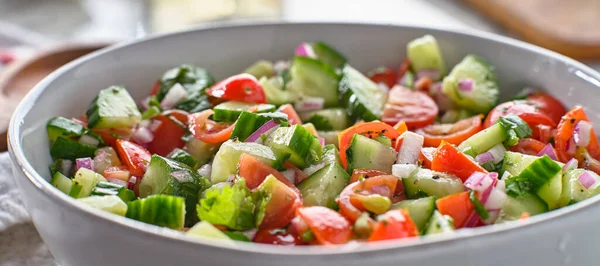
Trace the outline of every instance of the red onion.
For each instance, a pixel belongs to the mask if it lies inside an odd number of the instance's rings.
[[[541,156],[546,155],[555,161],[558,160],[557,157],[554,147],[553,148],[552,144],[547,144],[537,155],[537,156]]]
[[[112,183],[120,185],[124,187],[128,187],[128,182],[126,181],[120,180],[122,179],[112,178],[105,178],[111,183]]]
[[[475,159],[479,164],[483,164],[487,163],[491,161],[494,161],[494,157],[492,153],[490,152],[485,152],[481,154],[480,154],[475,157]]]
[[[186,183],[192,181],[192,177],[186,171],[180,170],[181,171],[176,171],[171,173],[171,176],[181,183]]]
[[[198,174],[201,176],[206,177],[210,177],[211,175],[212,169],[212,165],[210,164],[205,164],[197,170]]]
[[[133,190],[135,190],[136,182],[137,184],[138,177],[134,176],[131,176],[129,179],[128,185],[128,189]]]
[[[398,151],[397,155],[397,159],[396,163],[401,164],[417,164],[420,156],[421,149],[423,148],[424,138],[423,136],[409,131],[407,131],[400,136],[402,143]]]
[[[312,58],[318,58],[310,45],[310,44],[303,42],[305,43],[302,43],[297,47],[295,51],[295,55],[300,56],[302,56]]]
[[[385,197],[389,197],[392,195],[390,190],[388,186],[382,185],[378,185],[380,186],[375,186],[371,187],[371,192]]]
[[[489,150],[487,151],[490,152],[492,154],[494,159],[493,160],[496,164],[502,161],[506,152],[506,149],[503,144],[499,144],[497,145],[496,145]]]
[[[418,170],[419,171],[431,171],[431,170],[423,168],[423,169],[418,168],[418,166],[414,164],[394,164],[392,167],[392,174],[397,177],[402,178],[406,178],[410,177],[412,173]]]
[[[140,144],[144,144],[152,142],[153,138],[154,138],[153,134],[148,128],[144,127],[139,127],[141,128],[136,129],[133,134],[133,139],[136,143]]]
[[[458,81],[458,89],[461,91],[466,92],[470,92],[472,91],[474,86],[474,82],[472,79],[468,78],[463,78]]]
[[[288,169],[286,170],[281,172],[285,177],[286,179],[290,181],[290,183],[295,184],[295,170],[293,169]]]
[[[79,140],[79,143],[96,147],[100,144],[100,141],[96,138],[86,134],[85,134],[81,136]]]
[[[244,234],[248,239],[252,240],[255,236],[257,232],[258,229],[256,228],[252,229],[250,229],[242,232],[242,234]]]
[[[288,69],[289,69],[290,63],[287,61],[280,60],[275,62],[273,68],[274,66],[275,71],[278,72],[284,71]]]
[[[234,174],[230,174],[224,183],[230,183],[234,181],[236,177],[236,175]]]
[[[162,123],[162,121],[158,120],[153,120],[151,124],[149,125],[148,129],[153,132],[157,130],[160,126]]]
[[[506,193],[502,191],[502,189],[495,187],[493,187],[490,191],[487,198],[485,203],[481,202],[483,203],[485,208],[489,211],[502,208],[507,197]]]
[[[483,220],[483,223],[487,225],[492,224],[496,221],[499,216],[500,210],[501,209],[495,209],[493,210],[487,210],[488,212],[488,218],[485,220]]]
[[[416,74],[417,80],[422,78],[424,77],[428,77],[435,81],[440,79],[441,77],[441,72],[435,69],[425,69],[427,70],[422,70],[417,72]]]
[[[160,105],[163,109],[168,109],[172,108],[178,103],[188,97],[188,93],[182,85],[178,83],[177,83],[171,87],[161,102]]]
[[[325,146],[325,139],[321,137],[318,137],[318,139],[322,148],[323,147]]]
[[[384,82],[380,82],[376,84],[378,85],[377,86],[382,92],[387,94],[388,93],[390,89],[387,85],[388,84],[382,83]]]
[[[588,189],[598,184],[598,180],[596,176],[595,178],[595,174],[591,173],[591,172],[586,170],[578,177],[578,181],[587,189]]]
[[[294,104],[294,108],[298,111],[303,112],[308,111],[319,110],[323,109],[324,105],[324,98],[318,97],[309,97],[305,96],[297,100]]]
[[[316,172],[324,167],[325,167],[325,163],[318,163],[320,164],[311,165],[303,170],[304,173],[308,176],[309,176]]]
[[[290,233],[297,235],[303,235],[301,234],[307,231],[311,229],[309,227],[308,225],[300,216],[297,216],[291,220],[290,225],[288,229]]]
[[[129,181],[130,176],[130,172],[126,170],[122,170],[112,171],[112,168],[111,171],[105,172],[104,174],[105,178],[110,179],[119,179],[126,182]]]
[[[570,138],[567,143],[566,148],[566,152],[569,154],[575,154],[576,150],[576,145],[573,138]]]
[[[76,169],[78,170],[81,168],[85,168],[93,171],[94,167],[93,168],[93,163],[92,158],[88,157],[84,158],[77,158],[76,161]]]
[[[476,211],[473,210],[470,215],[465,224],[465,227],[475,227],[481,219],[479,215]]]
[[[262,140],[260,136],[264,134],[267,135],[269,134],[279,127],[279,123],[278,125],[274,120],[271,120],[266,123],[262,125],[259,129],[252,133],[245,141],[246,142],[256,142],[259,140],[263,141]]]
[[[574,158],[572,158],[564,165],[562,169],[563,173],[577,168],[578,164],[578,160]]]
[[[590,141],[591,132],[592,130],[592,126],[590,122],[586,121],[579,121],[576,125],[574,130],[573,139],[575,144],[579,146],[583,147],[587,146]]]
[[[149,96],[140,101],[140,105],[142,106],[143,110],[146,110],[150,108],[149,103],[151,96]]]

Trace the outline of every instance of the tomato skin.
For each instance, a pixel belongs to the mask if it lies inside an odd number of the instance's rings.
[[[270,244],[277,245],[289,246],[302,245],[303,243],[301,239],[297,236],[286,231],[282,229],[264,229],[258,231],[254,237],[252,241],[256,243]]]
[[[305,179],[308,178],[308,174],[307,176],[302,170],[298,168],[294,165],[288,161],[287,161],[282,165],[287,169],[292,169],[294,172],[294,176],[295,176],[294,180],[294,184],[298,184]]]
[[[389,91],[388,101],[383,110],[382,121],[391,125],[394,125],[400,121],[404,121],[408,128],[417,128],[426,126],[432,123],[437,115],[439,110],[437,104],[425,93],[418,91],[413,91],[402,86],[396,85]]]
[[[380,216],[381,220],[376,223],[373,229],[373,231],[368,239],[369,242],[388,240],[405,238],[418,236],[419,234],[418,230],[416,226],[405,209],[398,209],[394,210],[391,210]]]
[[[420,162],[422,166],[426,168],[431,169],[432,162],[436,149],[437,148],[430,147],[426,147],[421,149],[419,162]]]
[[[562,117],[567,111],[563,104],[558,100],[549,94],[542,92],[538,92],[531,95],[526,98],[527,100],[536,104],[539,108],[541,112],[545,114],[549,117],[557,124],[559,123]]]
[[[186,144],[182,139],[186,132],[187,120],[189,113],[179,110],[168,110],[153,119],[161,122],[161,123],[154,132],[154,137],[147,147],[150,152],[163,156],[167,156],[173,149],[182,147]],[[178,121],[179,123],[175,122],[174,120]]]
[[[563,162],[567,162],[569,159],[573,158],[574,154],[567,154],[567,148],[568,144],[574,134],[574,129],[578,122],[583,121],[589,121],[585,112],[581,106],[575,106],[561,118],[561,121],[558,126],[555,141],[555,146],[558,159]],[[600,154],[600,148],[593,127],[590,134],[590,140],[587,146],[585,147],[593,158],[597,158]]]
[[[427,126],[416,130],[415,133],[424,136],[424,147],[438,147],[441,143],[443,141],[456,145],[458,145],[482,129],[481,117],[477,115],[470,118],[464,119],[452,124],[436,124]]]
[[[447,215],[453,218],[455,228],[458,229],[464,227],[469,217],[473,211],[474,207],[470,200],[468,191],[463,192],[451,195],[441,198],[436,201],[436,205],[439,212],[444,215]]]
[[[402,79],[403,77],[409,69],[411,64],[409,59],[407,58],[405,58],[402,62],[398,70],[398,79]]]
[[[265,179],[268,175],[272,174],[280,181],[289,187],[295,188],[294,184],[290,183],[285,176],[267,164],[261,161],[255,157],[244,152],[240,157],[237,168],[238,170],[238,176],[245,179],[247,187],[252,190],[258,187]]]
[[[190,114],[188,117],[188,128],[191,133],[198,139],[208,143],[221,143],[227,141],[230,137],[233,130],[235,124],[228,124],[218,123],[209,119],[209,117],[215,112],[211,109],[209,109],[198,113]]]
[[[266,103],[266,96],[261,85],[255,77],[246,73],[235,75],[230,77],[217,83],[207,90],[206,93],[210,96],[224,100],[248,102],[249,103]]]
[[[107,144],[116,149],[116,144],[118,139],[127,140],[129,140],[133,131],[129,128],[117,128],[115,129],[91,129],[91,131],[95,133],[100,135],[105,142]]]
[[[556,133],[556,129],[546,125],[540,125],[542,124],[538,125],[537,125],[532,128],[532,133],[531,138],[541,141],[543,143],[548,143],[555,137]]]
[[[415,81],[415,86],[414,84],[415,90],[420,91],[429,95],[431,86],[434,84],[434,80],[429,77],[425,76],[424,76]]]
[[[500,104],[497,106],[489,113],[484,122],[484,127],[486,128],[492,126],[501,117],[509,114],[513,114],[518,116],[526,122],[532,128],[536,125],[540,124],[545,125],[552,127],[556,127],[556,123],[548,116],[534,103],[527,101],[519,100],[515,100]]]
[[[128,168],[132,176],[138,177],[138,180],[141,180],[147,168],[151,158],[151,153],[139,145],[125,140],[118,139],[116,142],[117,152],[121,160]]]
[[[298,208],[302,207],[302,200],[299,191],[294,187],[290,187],[277,179],[273,182],[266,183],[270,179],[266,179],[254,190],[265,191],[270,194],[270,198],[265,206],[264,216],[259,226],[259,229],[282,228],[286,226],[293,219]]]
[[[455,147],[448,143],[443,142],[436,150],[432,161],[431,170],[448,173],[456,176],[464,182],[475,172],[489,173],[486,170]]]
[[[284,113],[288,115],[288,120],[290,124],[291,125],[302,124],[302,122],[299,116],[294,108],[291,104],[284,104],[278,108],[278,111]]]
[[[346,168],[348,164],[346,154],[346,150],[349,148],[352,137],[356,134],[362,134],[369,137],[375,137],[382,134],[389,138],[394,142],[400,135],[393,127],[389,125],[382,122],[373,121],[375,122],[369,122],[357,124],[343,131],[338,134],[338,142],[340,150],[340,157],[343,167]]]
[[[313,233],[317,242],[322,245],[330,245],[343,244],[349,241],[352,235],[352,226],[343,216],[331,209],[319,206],[313,206],[311,207],[305,207],[297,209],[297,215],[301,217],[306,222]]]
[[[397,73],[390,68],[386,67],[380,67],[372,70],[367,73],[367,76],[374,82],[378,84],[381,83],[385,84],[388,88],[390,88],[395,85],[398,81],[398,77]]]
[[[519,139],[518,143],[510,148],[510,151],[522,153],[524,154],[537,156],[542,149],[547,145],[535,139],[529,138],[525,138],[523,139]]]
[[[358,181],[360,176],[362,176],[366,179],[372,177],[383,175],[387,175],[389,174],[378,170],[368,169],[354,169],[350,179],[349,185],[350,184]]]
[[[336,200],[340,208],[340,213],[353,223],[357,220],[362,213],[362,211],[358,208],[352,204],[351,199],[352,195],[359,193],[363,194],[365,193],[367,194],[372,193],[371,190],[374,186],[384,186],[388,187],[389,191],[397,192],[398,183],[401,183],[397,177],[390,175],[381,175],[368,178],[363,181],[351,183],[341,192],[337,200]],[[395,194],[390,196],[396,196]],[[402,190],[403,193],[403,187]]]
[[[151,90],[150,95],[153,96],[157,94],[158,94],[158,93],[161,83],[160,81],[156,81],[153,85],[153,86]]]

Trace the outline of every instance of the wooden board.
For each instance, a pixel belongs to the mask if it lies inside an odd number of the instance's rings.
[[[600,0],[463,0],[495,21],[524,40],[555,51],[577,59],[600,59]]]
[[[74,44],[66,45],[43,51],[36,55],[23,61],[17,61],[12,63],[0,73],[0,152],[7,150],[7,145],[6,141],[7,137],[6,133],[11,116],[14,109],[27,92],[37,84],[43,78],[61,66],[79,57],[108,45],[107,43],[96,43],[92,44]]]

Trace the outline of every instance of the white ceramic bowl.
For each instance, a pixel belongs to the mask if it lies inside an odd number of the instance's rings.
[[[213,242],[183,238],[177,232],[138,222],[87,207],[63,194],[48,183],[50,158],[45,130],[46,121],[53,116],[77,116],[86,110],[88,104],[100,89],[115,84],[123,84],[137,100],[147,95],[155,79],[167,69],[182,63],[189,63],[208,68],[218,79],[237,73],[258,59],[290,59],[296,45],[302,41],[321,40],[330,43],[347,55],[352,65],[363,71],[382,65],[397,66],[405,56],[405,46],[408,41],[426,34],[433,34],[438,40],[448,65],[452,66],[468,53],[484,56],[496,67],[504,98],[509,97],[524,85],[544,88],[570,106],[583,104],[594,123],[600,123],[600,107],[597,103],[600,75],[582,64],[558,54],[521,42],[490,34],[461,32],[409,26],[320,23],[282,24],[269,24],[207,28],[153,37],[105,49],[68,64],[44,79],[23,100],[14,114],[9,131],[9,146],[17,183],[23,191],[26,205],[36,227],[60,265],[242,265],[255,266],[278,265],[462,265],[596,265],[600,258],[600,229],[600,197],[531,218],[529,222],[519,222],[459,231],[454,235],[428,237],[423,239],[373,244],[326,247],[282,247],[240,243],[235,247],[226,247]]]

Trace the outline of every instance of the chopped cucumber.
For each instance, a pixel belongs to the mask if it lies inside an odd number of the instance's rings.
[[[472,115],[474,114],[467,110],[463,109],[452,109],[448,111],[440,118],[440,122],[444,124],[452,124],[464,119],[474,116]]]
[[[583,174],[587,172],[586,174],[590,175],[597,180],[600,179],[598,175],[593,172],[587,170],[581,169],[574,169],[563,174],[562,180],[562,192],[558,203],[559,207],[567,206],[568,205],[579,202],[594,196],[600,194],[600,186],[592,187],[588,189],[584,187],[578,179]]]
[[[305,96],[320,97],[324,99],[326,107],[337,106],[339,101],[338,96],[338,90],[339,76],[331,66],[318,60],[306,57],[296,56],[294,59],[290,72],[292,78],[290,90],[296,91]]]
[[[51,175],[53,175],[57,172],[59,172],[64,175],[68,177],[72,176],[71,175],[71,168],[73,164],[73,162],[69,160],[63,159],[56,159],[50,164],[49,168]]]
[[[402,208],[407,209],[411,218],[415,224],[421,232],[426,229],[425,228],[433,213],[436,207],[435,202],[435,197],[432,196],[423,198],[411,200],[404,200],[399,202],[392,205],[391,209],[400,209]]]
[[[168,154],[167,157],[168,158],[173,160],[184,164],[190,167],[191,168],[195,168],[198,162],[189,153],[184,150],[177,148],[176,148]]]
[[[311,175],[300,183],[298,187],[302,195],[304,206],[324,206],[330,208],[334,208],[336,204],[335,200],[342,190],[347,186],[351,176],[337,163],[331,163]]]
[[[273,76],[275,73],[274,67],[272,63],[268,61],[264,60],[259,60],[244,70],[244,73],[252,74],[255,78],[259,79],[263,77],[268,77],[266,78]]]
[[[222,231],[218,229],[210,223],[205,221],[200,221],[192,227],[185,233],[187,236],[204,238],[208,238],[214,240],[223,241],[221,242],[233,245],[235,242]]]
[[[314,136],[317,137],[319,137],[319,135],[316,128],[315,127],[312,123],[306,123],[301,125],[310,133]]]
[[[303,122],[307,123],[311,123],[315,126],[317,130],[324,130],[328,131],[335,130],[343,130],[347,128],[350,124],[349,118],[344,109],[340,108],[332,108],[330,109],[326,109],[314,111],[304,112],[299,114]]]
[[[318,59],[331,66],[336,69],[340,69],[343,68],[347,60],[346,60],[345,56],[332,47],[327,44],[323,42],[316,42],[311,44],[311,47],[315,53]]]
[[[175,84],[179,84],[185,88],[188,93],[188,101],[194,101],[198,103],[204,102],[199,98],[205,98],[204,90],[214,84],[214,78],[205,69],[190,65],[185,64],[180,66],[167,70],[159,80],[160,84],[158,92],[156,96],[158,101],[162,101],[165,96],[168,92]],[[190,107],[194,109],[203,109],[196,106],[190,106],[189,103],[184,102],[179,104]],[[206,110],[212,106],[209,104]],[[202,110],[197,110],[197,112]]]
[[[321,159],[321,162],[325,163],[326,165],[334,163],[341,165],[341,161],[339,153],[339,151],[335,145],[331,144],[328,144],[323,147],[323,155]]]
[[[240,157],[243,153],[247,153],[266,163],[271,166],[276,166],[276,164],[280,163],[274,153],[269,147],[255,143],[247,143],[231,140],[229,140],[222,144],[213,161],[211,176],[211,180],[213,184],[226,181],[230,175],[235,175],[237,171],[237,166]]]
[[[111,86],[111,87],[101,90],[94,100],[91,103],[86,113],[88,120],[88,128],[129,128],[138,123],[141,119],[141,114],[139,111],[135,102],[125,88],[118,86]]]
[[[479,154],[483,153],[487,151],[493,147],[504,142],[508,137],[506,131],[503,126],[497,123],[473,135],[459,145],[458,148],[465,153],[474,157]]]
[[[482,58],[472,55],[467,55],[460,63],[455,66],[449,75],[444,78],[442,88],[443,93],[447,95],[456,105],[460,107],[476,113],[487,113],[496,105],[499,98],[499,88],[496,76],[492,67]],[[459,83],[465,83],[463,90],[459,89]]]
[[[84,144],[62,137],[58,137],[52,144],[50,149],[50,153],[53,159],[67,159],[73,161],[78,158],[93,157],[97,148],[93,146]]]
[[[358,71],[347,64],[343,70],[343,77],[339,84],[340,96],[340,103],[344,106],[352,121],[355,121],[361,119],[365,121],[371,121],[380,119],[383,111],[383,108],[387,100],[387,93],[380,89],[375,83]]]
[[[283,77],[279,76],[273,76],[275,77],[268,78],[264,77],[259,80],[259,82],[265,93],[267,100],[268,104],[281,105],[293,102],[297,100],[300,96],[297,91],[289,90],[284,90],[285,82]]]
[[[78,137],[84,134],[85,129],[82,125],[71,120],[63,117],[55,117],[48,121],[47,125],[46,125],[48,137],[51,143],[59,137],[63,137],[67,138],[72,137]]]
[[[450,216],[442,215],[439,211],[435,210],[432,215],[428,223],[424,233],[427,235],[443,233],[450,233],[454,231],[454,227],[453,220]]]
[[[436,39],[430,35],[426,35],[416,39],[408,43],[407,48],[407,56],[410,61],[413,71],[418,72],[424,70],[438,70],[440,79],[446,72],[446,68],[444,60]]]
[[[55,187],[64,193],[67,194],[70,192],[72,184],[72,180],[67,177],[61,173],[59,172],[55,172],[50,183]]]
[[[339,145],[338,136],[340,132],[338,131],[317,131],[318,135],[324,139],[325,140],[325,144],[331,144],[337,147]]]
[[[256,131],[263,125],[273,119],[275,123],[280,124],[284,126],[288,125],[287,115],[283,113],[278,112],[274,113],[270,113],[260,114],[244,111],[243,111],[235,124],[231,134],[231,140],[236,138],[241,141],[245,141],[250,135]]]
[[[396,160],[396,151],[388,146],[382,144],[377,141],[356,133],[352,139],[349,148],[345,151],[348,159],[348,172],[352,173],[354,169],[372,169],[379,170],[384,172],[391,173],[392,166]]]
[[[107,196],[92,196],[84,198],[76,199],[80,202],[95,208],[109,212],[115,214],[122,216],[125,216],[127,212],[127,205],[120,197],[113,195]]]
[[[184,148],[184,150],[190,154],[194,160],[198,161],[197,162],[196,166],[192,168],[197,168],[209,162],[213,155],[218,151],[220,144],[207,143],[192,136],[187,142]]]
[[[213,108],[214,112],[212,119],[216,121],[228,122],[232,122],[236,121],[242,112],[247,111],[251,108],[256,108],[256,113],[260,113],[273,112],[277,109],[273,104],[255,104],[233,101],[228,101],[218,105]]]
[[[146,198],[127,203],[127,210],[126,217],[146,223],[178,230],[183,229],[186,210],[184,200],[183,198],[175,196],[159,195],[153,195]]]
[[[172,180],[178,181],[182,183],[189,182],[193,182],[194,176],[198,174],[193,171],[185,164],[154,154],[151,159],[146,171],[139,185],[139,194],[140,198],[144,198],[153,195],[162,193],[164,190]]]
[[[372,138],[374,140],[386,146],[391,147],[392,143],[391,139],[386,136],[382,135]]]
[[[314,162],[318,161],[322,155],[322,148],[318,139],[309,132],[302,125],[295,125],[291,127],[281,127],[274,131],[266,140],[265,145],[269,145],[278,158],[289,158],[290,162],[301,169],[306,167]]]
[[[118,196],[122,201],[127,202],[134,200],[136,197],[134,191],[128,189],[120,185],[104,181],[99,181],[96,185],[91,192],[91,196]]]
[[[434,196],[439,198],[458,193],[463,192],[464,188],[461,180],[453,176],[443,173],[435,172],[431,170],[423,168],[419,168],[417,171],[413,171],[408,177],[402,177],[402,181],[405,189],[406,198],[413,199],[425,196]]]
[[[516,197],[508,196],[506,200],[503,205],[496,223],[501,223],[506,221],[510,221],[519,219],[523,213],[527,213],[531,216],[543,213],[548,211],[548,206],[544,201],[534,194],[528,193],[524,193]]]
[[[93,189],[99,181],[108,181],[101,175],[96,173],[91,170],[84,168],[80,168],[74,175],[73,183],[69,195],[75,198],[82,198],[90,196]]]
[[[407,88],[414,89],[415,84],[415,80],[416,78],[414,73],[410,71],[406,71],[403,77],[401,77],[400,82],[399,84]]]

